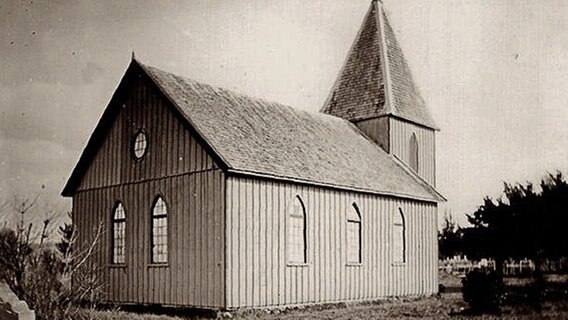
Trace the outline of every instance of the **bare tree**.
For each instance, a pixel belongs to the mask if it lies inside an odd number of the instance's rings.
[[[104,287],[102,270],[94,262],[91,258],[99,249],[104,232],[103,221],[94,228],[92,238],[79,240],[77,229],[71,224],[67,223],[60,229],[61,242],[54,247],[44,245],[52,232],[54,222],[60,213],[55,207],[42,207],[45,217],[38,228],[34,229],[34,225],[28,217],[34,208],[37,210],[39,195],[33,198],[15,197],[13,202],[4,202],[0,207],[0,214],[5,215],[12,214],[17,221],[13,229],[4,228],[0,229],[0,278],[4,278],[17,295],[24,300],[35,310],[39,319],[75,319],[82,304],[87,303],[90,308],[94,308],[100,302]]]

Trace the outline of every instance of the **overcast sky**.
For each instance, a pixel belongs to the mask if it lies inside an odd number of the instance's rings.
[[[0,6],[0,197],[41,193],[42,200],[69,209],[71,201],[61,198],[59,194],[99,118],[130,61],[132,49],[142,62],[198,80],[316,112],[323,103],[369,6],[370,0],[245,0],[159,1],[1,0]],[[477,0],[449,1],[384,0],[385,6],[418,85],[441,131],[437,135],[437,187],[449,200],[441,210],[450,209],[460,222],[480,204],[484,195],[499,196],[503,181],[536,181],[548,171],[562,169],[568,174],[568,0]]]

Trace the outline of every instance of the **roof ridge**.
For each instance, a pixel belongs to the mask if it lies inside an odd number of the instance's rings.
[[[397,38],[396,32],[389,21],[389,15],[384,5],[379,5],[381,15],[379,18],[382,24],[382,28],[384,39],[384,52],[387,57],[386,61],[388,69],[389,93],[392,99],[390,100],[391,114],[407,120],[413,122],[417,123],[435,130],[439,130],[428,109],[419,87],[413,75],[400,43]],[[391,54],[393,59],[397,61],[391,61]],[[396,71],[391,70],[392,66]],[[413,111],[419,114],[412,114]],[[408,83],[400,83],[406,81]]]
[[[390,60],[387,53],[388,48],[387,47],[385,32],[384,19],[382,19],[384,8],[382,1],[374,1],[377,9],[376,12],[376,17],[378,30],[379,44],[379,53],[381,57],[381,66],[383,70],[383,79],[385,96],[385,100],[384,104],[386,109],[385,114],[393,114],[392,89],[392,83],[390,69]]]
[[[216,90],[227,93],[231,95],[253,101],[257,101],[293,110],[294,112],[298,112],[307,114],[318,117],[326,118],[330,118],[336,120],[343,120],[345,119],[329,114],[302,109],[298,108],[279,102],[265,98],[255,96],[251,95],[235,90],[233,90],[222,87],[204,82],[182,75],[170,72],[157,67],[140,62],[137,58],[134,60],[144,68],[154,69],[159,72],[165,73],[184,80],[185,81],[189,81],[191,85],[197,84],[211,89]]]

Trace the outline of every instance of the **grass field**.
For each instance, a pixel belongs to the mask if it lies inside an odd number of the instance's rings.
[[[560,294],[555,295],[543,303],[542,310],[538,312],[525,303],[511,303],[504,305],[502,316],[484,315],[471,316],[462,314],[468,305],[463,302],[460,291],[461,281],[458,277],[446,274],[440,274],[440,283],[447,288],[446,292],[436,297],[404,299],[395,299],[364,303],[344,303],[340,304],[302,307],[289,309],[278,309],[247,311],[238,311],[230,313],[220,313],[217,318],[250,319],[343,319],[466,319],[473,320],[490,319],[568,319],[568,276],[556,276],[548,277],[547,280],[555,290],[561,290]],[[85,318],[96,319],[170,320],[179,319],[206,319],[201,316],[168,316],[146,315],[114,311],[85,312]],[[522,288],[526,286],[529,280],[525,279],[507,278],[506,283],[511,288]]]

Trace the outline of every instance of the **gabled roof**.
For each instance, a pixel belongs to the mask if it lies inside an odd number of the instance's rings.
[[[337,116],[354,122],[387,115],[392,115],[433,129],[437,128],[413,79],[408,65],[381,2],[373,0],[363,23],[327,100],[320,112]]]
[[[198,134],[218,161],[222,162],[221,167],[229,173],[264,177],[395,196],[431,201],[444,200],[432,187],[404,169],[376,144],[369,140],[352,124],[344,119],[320,113],[310,113],[279,104],[249,97],[182,77],[133,61],[124,78],[136,69],[142,70],[165,96],[186,123]],[[62,194],[69,195],[73,193],[96,150],[88,150],[97,146],[92,137]],[[100,139],[104,129],[110,127],[108,123],[113,118],[104,114],[94,134]],[[112,102],[104,113],[111,114]]]

